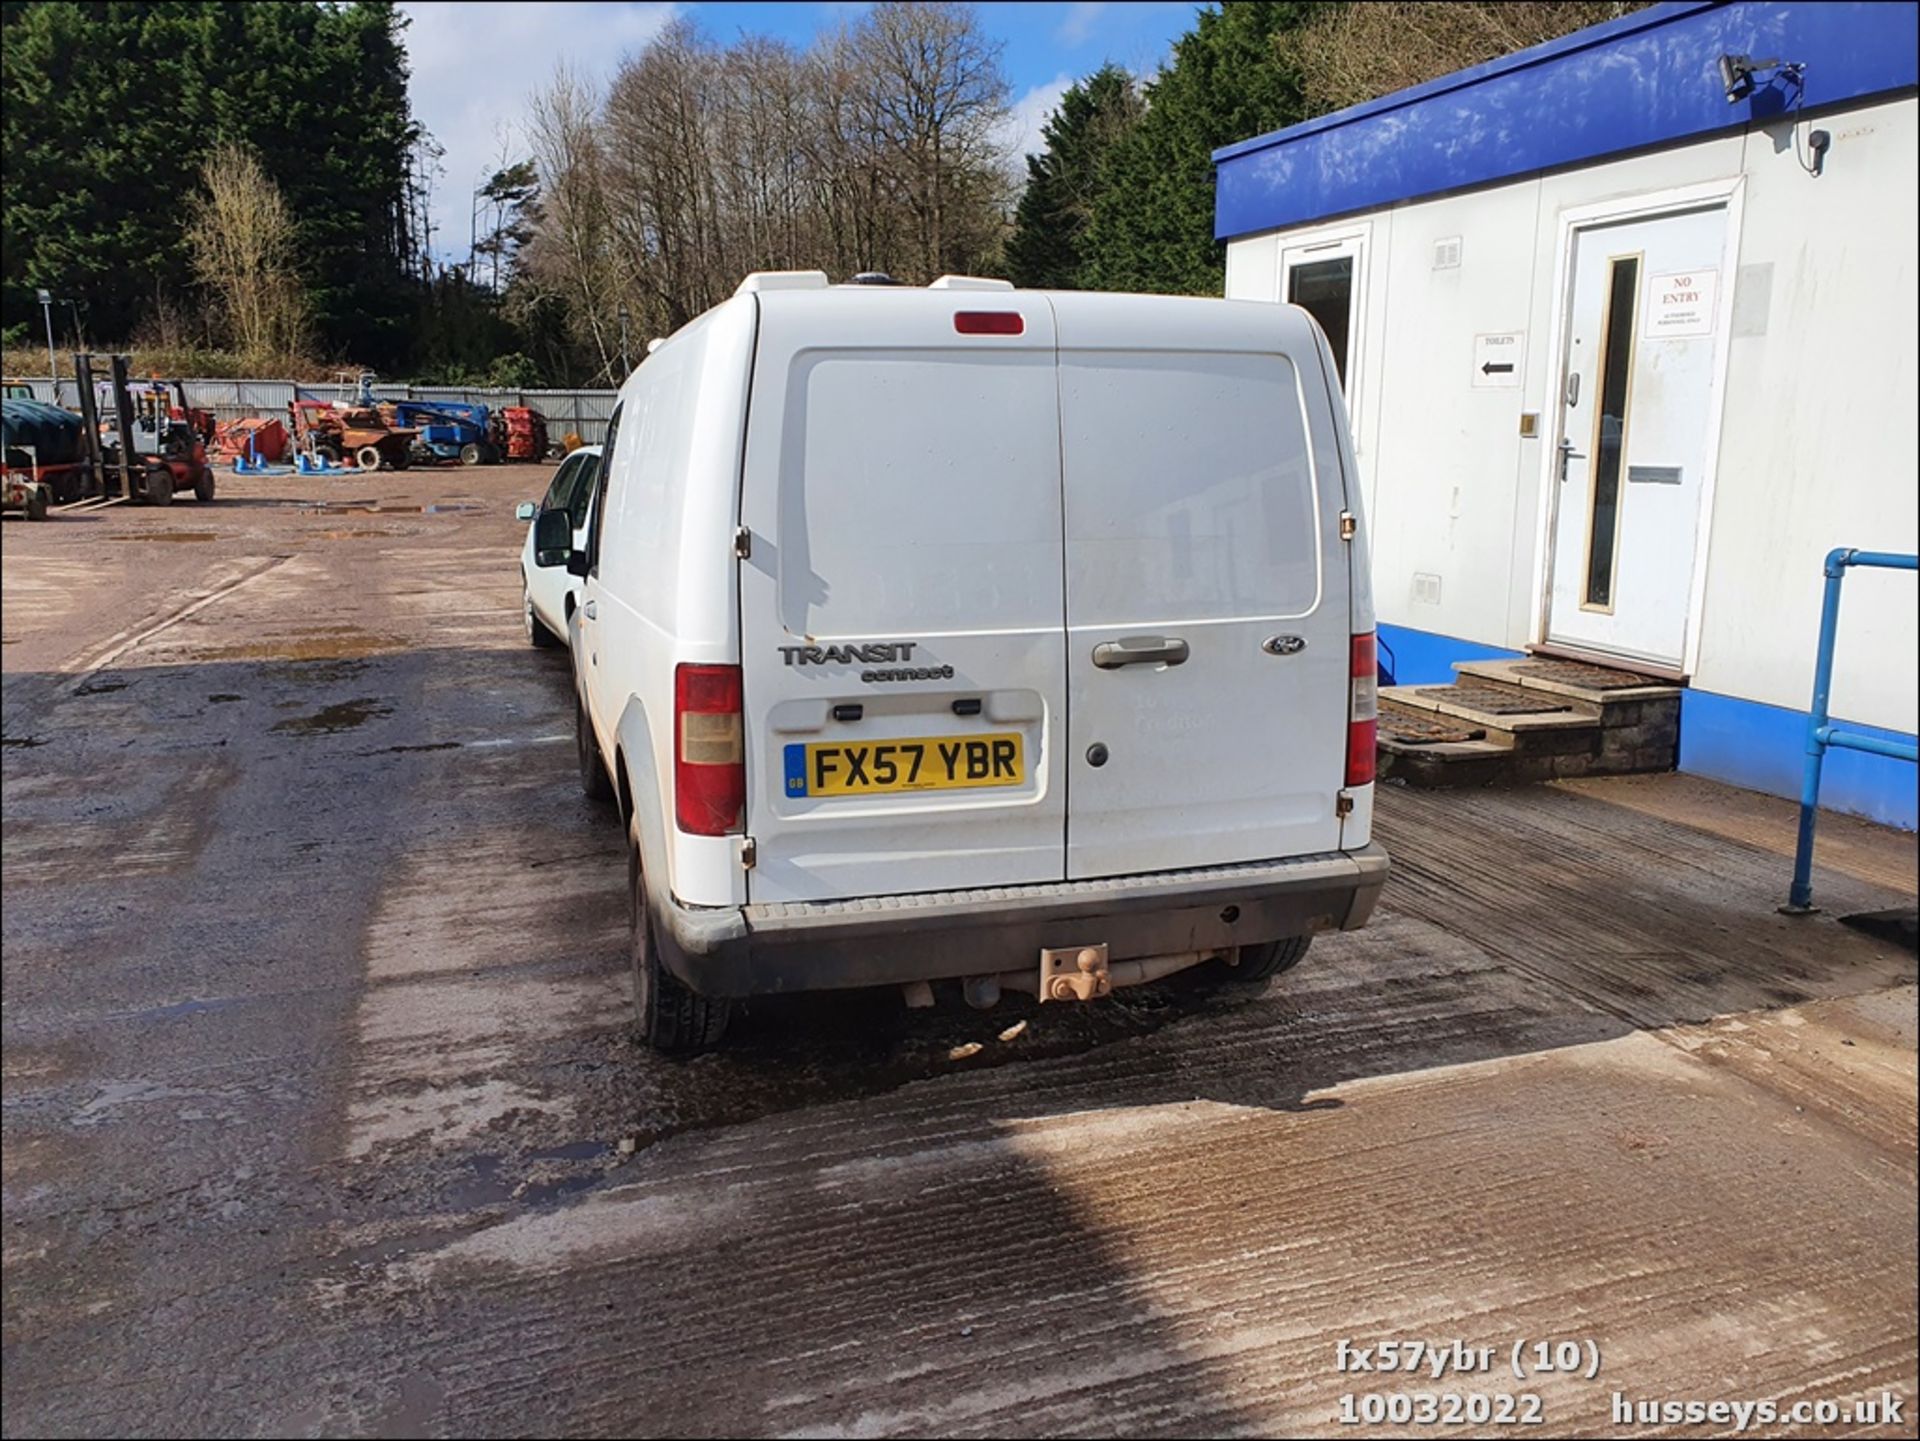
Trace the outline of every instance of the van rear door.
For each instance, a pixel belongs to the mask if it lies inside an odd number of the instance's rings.
[[[1348,572],[1339,531],[1342,489],[1334,457],[1314,454],[1307,405],[1327,395],[1312,330],[1300,312],[1268,304],[1057,294],[1069,688],[1067,877],[1077,879],[1285,857],[1339,848],[1336,802],[1345,774],[1349,657]]]
[[[739,569],[748,813],[756,853],[747,888],[753,903],[832,899],[1059,880],[1064,875],[1065,809],[1057,754],[1065,713],[1060,442],[1052,315],[1045,298],[1009,292],[823,291],[762,292],[739,510],[750,539]]]

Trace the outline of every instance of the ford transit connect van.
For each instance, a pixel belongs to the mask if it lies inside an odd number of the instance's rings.
[[[576,549],[564,510],[538,519],[534,560],[583,578],[571,631],[582,783],[616,802],[630,839],[636,1005],[649,1043],[682,1052],[717,1041],[733,1000],[765,993],[897,983],[922,1002],[932,982],[960,981],[977,1005],[1012,987],[1065,1003],[1205,962],[1249,980],[1285,969],[1318,931],[1364,924],[1388,869],[1370,834],[1374,768],[1374,626],[1358,486],[1338,384],[1326,342],[1305,312],[1287,306],[1195,298],[1017,291],[1004,282],[948,277],[927,288],[838,286],[813,272],[751,275],[734,296],[662,342],[623,386],[605,444],[585,550]]]

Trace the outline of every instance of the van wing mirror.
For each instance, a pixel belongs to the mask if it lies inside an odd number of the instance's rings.
[[[534,559],[536,565],[543,568],[569,564],[573,552],[571,518],[563,508],[541,512],[534,521]]]
[[[529,501],[520,503],[516,508],[514,514],[516,520],[521,521],[533,520],[538,512],[538,506],[533,502]]]

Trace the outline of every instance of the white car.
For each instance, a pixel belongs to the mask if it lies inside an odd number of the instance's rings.
[[[615,798],[629,837],[636,1006],[647,1042],[681,1052],[717,1041],[736,997],[898,983],[910,1005],[930,1002],[932,983],[958,983],[977,1006],[1010,987],[1069,1002],[1210,961],[1223,976],[1260,981],[1297,962],[1315,932],[1364,924],[1388,872],[1371,832],[1375,743],[1374,627],[1358,478],[1327,341],[1303,310],[1275,304],[1161,296],[1020,292],[1003,282],[948,277],[927,288],[834,285],[812,272],[758,275],[652,352],[621,389],[584,547],[565,515],[536,520],[535,568],[563,568],[583,582],[572,632],[581,777],[589,794]]]
[[[534,523],[540,514],[550,511],[566,511],[576,544],[583,548],[602,448],[597,445],[579,446],[562,461],[541,501],[523,503],[516,508],[515,518],[529,522],[521,559],[523,625],[530,644],[538,648],[563,644],[572,610],[577,601],[577,582],[561,568],[534,565]]]

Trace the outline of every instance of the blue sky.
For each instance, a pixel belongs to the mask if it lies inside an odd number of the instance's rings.
[[[435,196],[435,251],[443,260],[465,259],[471,192],[505,153],[516,159],[522,150],[518,135],[528,96],[543,85],[562,60],[598,82],[609,78],[625,55],[639,51],[676,15],[688,16],[721,41],[746,33],[770,34],[800,45],[866,8],[857,3],[552,3],[473,3],[469,0],[422,0],[400,6],[412,20],[407,33],[414,112],[446,150]],[[1167,56],[1174,40],[1192,26],[1198,4],[1130,0],[1119,3],[1047,3],[1000,0],[976,5],[984,30],[1005,44],[1003,60],[1014,113],[1008,142],[1023,149],[1037,147],[1040,126],[1068,84],[1110,59],[1142,75],[1151,74]]]

